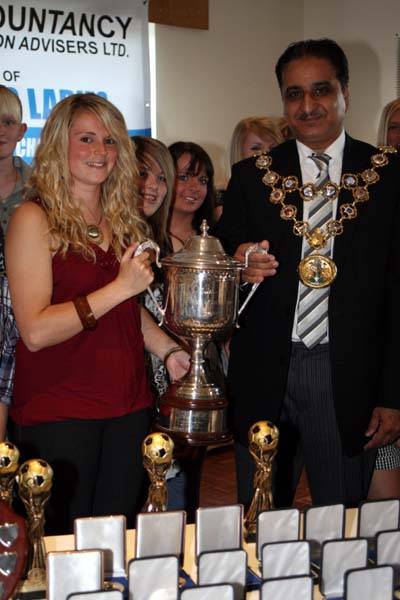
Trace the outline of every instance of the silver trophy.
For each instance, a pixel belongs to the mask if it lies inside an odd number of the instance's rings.
[[[164,271],[164,289],[165,307],[159,306],[149,287],[149,291],[161,315],[161,321],[175,338],[183,338],[191,350],[191,366],[187,374],[180,380],[171,384],[161,400],[157,428],[166,432],[178,441],[183,441],[191,445],[206,445],[229,440],[231,436],[227,427],[227,403],[223,390],[211,379],[203,353],[209,341],[221,341],[229,337],[237,323],[237,318],[241,311],[238,307],[238,294],[241,270],[246,267],[248,254],[252,252],[266,252],[255,245],[247,251],[245,264],[240,263],[225,253],[219,240],[207,234],[208,224],[203,220],[201,235],[192,236],[180,251],[161,260]],[[138,247],[135,254],[154,249],[158,266],[159,247],[152,241],[146,241]],[[246,300],[246,304],[257,287],[255,283]]]

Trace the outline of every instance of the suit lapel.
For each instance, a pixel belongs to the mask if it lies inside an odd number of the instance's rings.
[[[335,238],[334,245],[334,261],[342,270],[348,256],[351,254],[351,250],[359,223],[358,215],[355,219],[343,221],[343,233]],[[360,153],[360,149],[355,140],[346,134],[346,140],[344,149],[342,169],[342,175],[347,173],[358,174],[369,166],[368,156],[363,152]],[[340,206],[346,203],[351,203],[353,199],[352,193],[348,190],[343,189],[340,193],[338,201],[337,218],[340,218]],[[366,208],[361,204],[357,204],[357,210],[361,212]]]

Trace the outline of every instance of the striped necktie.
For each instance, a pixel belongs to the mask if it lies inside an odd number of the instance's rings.
[[[318,289],[306,287],[300,282],[300,291],[297,312],[297,335],[307,347],[311,349],[318,344],[328,340],[328,313],[329,287]],[[317,227],[322,228],[332,217],[332,200],[319,192],[310,203],[310,207],[308,220],[311,230]],[[318,191],[329,181],[329,173],[328,168],[330,157],[325,154],[313,154],[310,158],[314,161],[320,171],[314,184]],[[326,245],[317,252],[320,254],[331,255],[332,242],[330,238]],[[304,240],[302,254],[302,258],[306,257],[314,251]]]

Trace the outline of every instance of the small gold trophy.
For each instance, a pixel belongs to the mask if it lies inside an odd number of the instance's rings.
[[[17,481],[19,488],[19,494],[26,508],[28,520],[28,533],[30,544],[27,572],[27,578],[21,589],[22,592],[28,591],[45,589],[46,585],[46,572],[45,561],[46,553],[43,539],[45,518],[44,517],[44,508],[49,498],[52,485],[53,471],[49,464],[45,461],[40,459],[32,459],[23,463],[20,468],[17,475]]]
[[[13,487],[16,474],[18,469],[20,453],[15,445],[7,441],[0,443],[0,500],[5,501],[11,508]]]
[[[174,444],[171,438],[165,433],[155,432],[148,435],[143,442],[142,447],[143,463],[149,475],[150,481],[148,496],[144,509],[147,512],[161,512],[166,510],[168,497],[166,482],[166,474],[172,463]]]
[[[279,439],[279,430],[272,422],[266,421],[258,421],[249,429],[249,451],[253,458],[256,464],[256,471],[254,477],[254,496],[245,518],[244,523],[245,538],[247,542],[255,541],[256,535],[257,519],[260,512],[274,508],[272,492],[272,466],[273,460],[277,452],[277,448]]]

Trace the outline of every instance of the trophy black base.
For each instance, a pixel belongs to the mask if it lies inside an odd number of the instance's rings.
[[[167,433],[175,440],[193,446],[205,446],[217,443],[227,443],[232,440],[232,436],[227,427],[227,401],[215,394],[216,388],[211,385],[202,390],[204,394],[199,394],[197,389],[197,398],[185,397],[184,392],[188,390],[174,383],[160,400],[160,409],[157,421],[157,428]]]
[[[47,595],[46,590],[45,584],[34,585],[26,580],[22,580],[16,589],[13,596],[13,600],[45,600]]]

